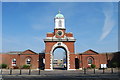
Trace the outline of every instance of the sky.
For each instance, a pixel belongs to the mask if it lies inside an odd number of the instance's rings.
[[[66,2],[10,2],[12,3],[7,2],[3,2],[2,5],[2,48],[1,52],[16,51],[23,51],[29,49],[30,49],[38,53],[43,51],[45,49],[45,45],[43,39],[47,38],[46,37],[46,33],[49,32],[53,32],[54,30],[54,18],[55,16],[58,12],[60,10],[62,14],[63,14],[65,18],[65,22],[66,32],[71,32],[73,33],[76,40],[75,45],[75,53],[81,53],[89,49],[95,50],[95,51],[100,53],[105,52],[113,52],[118,51],[118,3],[116,2]],[[60,50],[56,52],[65,52]]]
[[[0,15],[0,51],[2,51],[2,3],[0,1],[0,12],[1,10]]]
[[[119,2],[119,0],[0,0],[3,2]]]

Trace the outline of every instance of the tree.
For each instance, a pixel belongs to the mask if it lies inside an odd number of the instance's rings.
[[[95,68],[96,66],[97,65],[91,64],[91,68]]]
[[[117,62],[113,62],[112,65],[113,68],[115,68],[119,66]]]

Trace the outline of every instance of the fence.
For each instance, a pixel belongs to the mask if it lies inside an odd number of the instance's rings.
[[[1,75],[39,75],[48,74],[48,76],[50,72],[53,73],[55,72],[53,71],[61,71],[59,70],[49,71],[40,70],[39,68],[39,70],[27,69],[1,69],[0,72]],[[76,74],[118,74],[119,73],[119,69],[117,68],[112,68],[106,69],[102,68],[104,69],[85,69],[81,70],[71,71],[71,73],[75,73],[76,71]],[[68,75],[69,71],[63,70],[62,70],[61,70],[62,71],[66,72]]]
[[[90,74],[88,73],[99,74],[112,74],[119,73],[119,68],[111,68],[107,69],[103,68],[98,70],[94,69],[83,69],[84,74]]]

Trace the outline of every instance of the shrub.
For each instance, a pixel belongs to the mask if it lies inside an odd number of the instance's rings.
[[[30,65],[23,65],[22,68],[25,69],[30,69]]]
[[[113,62],[112,65],[113,69],[114,68],[118,67],[118,63],[117,62]]]
[[[91,68],[95,68],[96,66],[97,65],[91,64]]]
[[[7,64],[2,64],[1,63],[0,68],[7,68]]]

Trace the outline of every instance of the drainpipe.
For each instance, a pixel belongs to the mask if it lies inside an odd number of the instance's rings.
[[[81,56],[81,65],[82,67],[80,68],[83,68],[83,63],[82,58],[82,54],[80,54]]]
[[[39,58],[38,56],[39,60],[39,63],[38,67],[40,70],[40,52],[39,54]]]
[[[19,67],[21,70],[21,63],[20,54],[18,54],[19,56]]]

